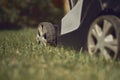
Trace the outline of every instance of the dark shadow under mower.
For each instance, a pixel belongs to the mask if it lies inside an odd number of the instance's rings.
[[[95,55],[104,57],[106,60],[119,59],[120,57],[120,4],[120,0],[115,0],[117,1],[111,0],[78,0],[76,4],[72,4],[74,0],[69,0],[70,4],[70,8],[71,6],[72,8],[68,14],[63,17],[60,24],[58,25],[54,25],[48,22],[41,22],[38,26],[37,36],[36,38],[38,43],[45,46],[49,44],[50,45],[56,46],[59,40],[64,45],[66,45],[71,46],[77,48],[75,49],[79,49],[82,47],[87,50],[90,55],[93,56]]]

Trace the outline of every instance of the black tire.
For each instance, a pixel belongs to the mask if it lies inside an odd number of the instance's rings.
[[[94,55],[98,55],[103,56],[106,60],[117,59],[118,59],[120,50],[120,19],[118,17],[110,15],[105,15],[107,16],[101,16],[97,18],[97,19],[93,21],[92,25],[90,27],[88,35],[87,44],[88,52],[91,53],[89,54],[93,56]]]
[[[55,47],[56,43],[56,31],[54,25],[48,22],[41,22],[38,26],[37,36],[36,39],[38,43],[45,46],[49,44],[50,45],[54,45]]]

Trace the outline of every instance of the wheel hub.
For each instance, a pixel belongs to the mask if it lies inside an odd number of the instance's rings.
[[[99,22],[97,22],[94,24],[92,26],[89,32],[88,39],[88,52],[92,55],[96,54],[96,53],[101,55],[105,57],[105,59],[111,59],[113,55],[114,58],[115,56],[117,52],[116,53],[117,49],[117,41],[116,36],[115,29],[112,24],[112,23],[105,19],[101,19],[103,20]],[[102,26],[101,24],[102,21]]]

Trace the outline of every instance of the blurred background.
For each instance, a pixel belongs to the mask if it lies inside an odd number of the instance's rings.
[[[68,0],[1,0],[0,3],[0,29],[17,29],[25,27],[37,27],[37,26],[40,22],[45,21],[52,22],[54,24],[59,23],[62,18],[69,10],[69,5]]]

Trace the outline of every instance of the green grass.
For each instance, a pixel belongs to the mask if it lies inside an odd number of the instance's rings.
[[[21,30],[16,31],[12,30],[10,31],[8,30],[0,31],[0,80],[119,80],[120,78],[120,62],[115,61],[111,62],[104,61],[102,58],[95,58],[97,57],[92,58],[87,54],[89,53],[77,52],[74,50],[64,48],[60,46],[56,47],[52,47],[48,46],[47,47],[41,46],[37,44],[35,39],[36,35],[36,30],[34,29],[23,29]]]

